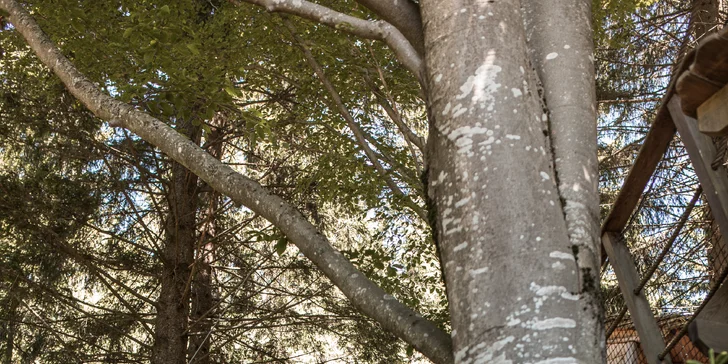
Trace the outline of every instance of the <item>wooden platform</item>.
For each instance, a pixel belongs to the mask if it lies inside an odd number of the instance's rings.
[[[691,54],[691,59],[687,68],[682,71],[678,78],[676,85],[677,94],[681,97],[683,114],[698,119],[698,129],[705,134],[712,136],[728,135],[728,89],[726,85],[728,81],[728,26],[720,31],[709,36],[702,40]]]

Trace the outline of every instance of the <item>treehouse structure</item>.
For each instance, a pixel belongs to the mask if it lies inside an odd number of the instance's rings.
[[[686,54],[682,62],[672,75],[671,82],[634,163],[602,227],[602,270],[610,263],[616,277],[625,304],[621,312],[607,321],[607,341],[608,363],[683,363],[689,359],[707,362],[708,349],[712,348],[717,352],[728,351],[728,284],[723,284],[728,273],[728,246],[725,237],[714,236],[710,258],[714,272],[707,295],[690,316],[655,315],[643,289],[671,249],[689,217],[691,210],[702,194],[709,205],[715,224],[722,233],[728,231],[728,174],[726,167],[728,120],[728,27],[701,40],[696,47]],[[701,186],[695,192],[693,199],[676,224],[656,260],[647,264],[640,275],[623,233],[636,210],[648,183],[677,132],[681,139]],[[623,320],[628,311],[631,322]]]

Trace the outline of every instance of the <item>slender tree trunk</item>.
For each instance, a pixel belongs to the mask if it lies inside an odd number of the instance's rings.
[[[568,207],[556,184],[581,185],[586,194],[595,194],[595,164],[586,164],[596,152],[596,141],[586,140],[575,144],[572,158],[585,163],[578,178],[569,170],[557,181],[549,126],[549,114],[534,67],[540,72],[549,72],[541,65],[532,65],[533,49],[529,50],[522,1],[510,0],[496,2],[441,0],[423,0],[421,4],[425,35],[426,83],[431,126],[428,145],[428,196],[434,220],[435,238],[441,250],[450,307],[455,363],[492,362],[535,362],[562,363],[603,361],[603,344],[597,341],[601,308],[591,297],[597,288],[594,280],[581,279],[595,275],[593,271],[583,275],[577,262],[580,246],[588,246],[594,255],[592,210],[595,197],[571,195],[572,201],[588,205],[568,212],[584,222],[565,218]],[[587,110],[585,134],[591,139],[595,125],[592,88],[586,95],[573,100],[574,111]],[[562,16],[575,16],[583,28],[577,36],[589,35],[589,18],[583,19],[582,2],[574,1],[571,6],[578,12]],[[560,51],[551,50],[537,61],[546,62],[564,56],[564,44],[558,44]],[[580,58],[580,78],[594,75],[591,63]],[[580,224],[588,229],[583,236],[572,239],[568,233]],[[596,314],[588,317],[580,312],[586,307]],[[579,50],[585,59],[590,56],[588,48]],[[588,341],[582,342],[583,332],[589,332]],[[561,91],[554,86],[545,93]],[[562,122],[576,122],[572,118]]]
[[[187,354],[190,282],[196,242],[197,176],[177,162],[171,162],[171,179],[168,189],[168,197],[169,212],[165,226],[165,242],[161,257],[163,268],[160,280],[161,287],[157,307],[157,315],[155,325],[154,345],[152,351],[152,364],[185,363]],[[199,129],[190,122],[184,122],[179,127],[194,143],[199,143]]]
[[[2,353],[2,364],[9,364],[13,363],[13,356],[16,328],[17,330],[17,322],[20,321],[19,313],[18,309],[20,301],[17,296],[17,291],[18,283],[17,279],[11,286],[7,293],[6,297],[2,302],[2,306],[7,308],[6,319],[2,321],[2,325],[0,328],[0,341],[4,342],[5,347]]]
[[[209,204],[207,210],[207,220],[204,224],[202,234],[202,243],[197,250],[197,257],[195,263],[195,270],[192,285],[191,310],[190,317],[191,324],[189,330],[191,336],[188,351],[188,363],[206,364],[211,362],[210,353],[211,334],[214,316],[212,312],[215,302],[215,298],[213,290],[213,273],[211,265],[214,260],[216,230],[216,224],[214,215],[218,207],[219,194],[212,191],[209,195]]]
[[[214,316],[213,311],[215,303],[215,293],[213,289],[213,282],[214,274],[211,266],[215,258],[215,248],[218,229],[216,215],[219,206],[220,194],[213,190],[207,194],[207,209],[195,262],[195,269],[192,288],[192,298],[190,318],[191,324],[189,329],[191,336],[188,351],[188,363],[205,364],[211,363],[210,352],[211,337]],[[207,138],[207,142],[211,144],[207,151],[218,160],[222,157],[224,135],[220,123],[223,116],[217,116],[213,121],[217,126]]]

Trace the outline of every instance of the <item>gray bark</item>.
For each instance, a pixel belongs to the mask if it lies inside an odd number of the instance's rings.
[[[192,142],[162,122],[104,94],[66,59],[42,31],[30,15],[13,0],[0,0],[0,8],[10,13],[9,20],[23,36],[40,60],[57,75],[73,95],[98,117],[110,121],[110,125],[127,128],[196,174],[215,189],[267,219],[281,230],[300,250],[308,258],[364,313],[380,323],[382,327],[398,336],[436,363],[452,363],[451,340],[442,330],[389,295],[355,268],[343,255],[332,247],[324,236],[296,209],[278,196],[271,194],[258,183],[233,170],[202,150]]]
[[[553,169],[554,160],[547,129],[548,112],[540,95],[535,73],[531,66],[521,1],[482,2],[478,1],[429,0],[421,2],[425,39],[426,80],[431,122],[428,149],[428,197],[433,208],[435,236],[441,251],[450,307],[455,363],[512,362],[572,363],[602,361],[599,346],[595,341],[582,342],[582,331],[599,327],[598,316],[586,318],[579,312],[584,306],[582,293],[586,286],[581,280]],[[593,88],[586,97],[573,100],[576,110],[593,108]],[[596,148],[586,142],[576,146],[576,153],[589,161]],[[593,128],[594,118],[581,121]],[[583,178],[574,181],[564,180],[560,183],[583,183]],[[589,196],[587,203],[593,204],[594,196]],[[595,217],[587,215],[581,218],[588,220]],[[583,328],[580,320],[589,321]],[[586,193],[595,189],[590,184]],[[582,19],[587,29],[590,24]]]
[[[410,0],[395,1],[387,0],[358,0],[356,1],[369,9],[382,19],[397,28],[413,46],[421,57],[424,53],[424,45],[421,16],[418,5]]]
[[[579,313],[581,317],[577,319],[580,341],[586,357],[598,358],[604,356],[604,332],[599,283],[601,245],[599,221],[599,210],[597,146],[597,124],[591,17],[591,0],[557,0],[545,2],[538,0],[524,0],[527,42],[531,61],[543,86],[543,96],[548,113],[550,135],[559,194],[571,245],[578,268],[580,282]]]

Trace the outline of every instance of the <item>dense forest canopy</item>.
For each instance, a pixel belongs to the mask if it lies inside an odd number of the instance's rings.
[[[552,357],[600,360],[604,321],[618,315],[624,305],[609,265],[599,271],[598,222],[607,214],[640,147],[681,56],[726,17],[720,11],[709,21],[694,9],[706,1],[557,1],[550,11],[537,1],[473,2],[461,10],[472,20],[447,24],[458,2],[402,1],[393,13],[382,1],[150,0],[0,0],[0,356],[2,362],[329,363],[479,362],[504,358],[503,347],[523,355],[510,359],[519,362],[550,355],[513,340],[513,333],[548,325],[570,330],[571,343],[553,344]],[[679,139],[675,139],[653,177],[625,233],[640,271],[648,270],[699,184]],[[710,287],[714,264],[708,259],[714,231],[705,204],[699,201],[674,249],[645,288],[653,307],[663,314],[691,313]],[[539,257],[518,244],[525,234],[544,254],[563,258],[545,267],[582,260],[572,277],[555,276],[558,282],[580,281],[580,287],[557,293],[589,314],[556,321],[537,314],[544,288]],[[566,58],[573,46],[577,68],[586,78],[564,85],[546,60]],[[587,99],[565,112],[548,95],[571,86]],[[572,8],[564,41],[540,14]],[[493,297],[491,315],[470,307],[485,300],[474,282],[480,276]],[[477,95],[480,86],[483,115],[448,101]],[[521,306],[520,297],[536,302],[536,312],[505,315],[503,310]],[[506,111],[537,122],[508,122],[499,112],[506,101],[517,103]],[[489,157],[523,140],[512,160]],[[522,29],[497,38],[485,36],[514,23]],[[477,197],[465,182],[493,186]],[[460,216],[447,214],[476,200],[480,204]],[[468,334],[481,321],[482,348]],[[483,152],[482,165],[456,158]],[[525,172],[494,172],[515,161]],[[485,231],[475,231],[479,221],[503,221]],[[549,334],[531,337],[545,351]],[[582,134],[568,134],[572,122],[581,122]],[[514,56],[511,69],[492,60]],[[521,219],[519,207],[539,217]],[[450,166],[465,177],[447,177]],[[474,119],[471,126],[455,126],[455,122]],[[458,255],[467,246],[471,262]],[[513,287],[530,281],[522,293]],[[547,302],[544,311],[561,312]],[[558,42],[560,54],[547,49]],[[541,205],[526,206],[532,197]]]

